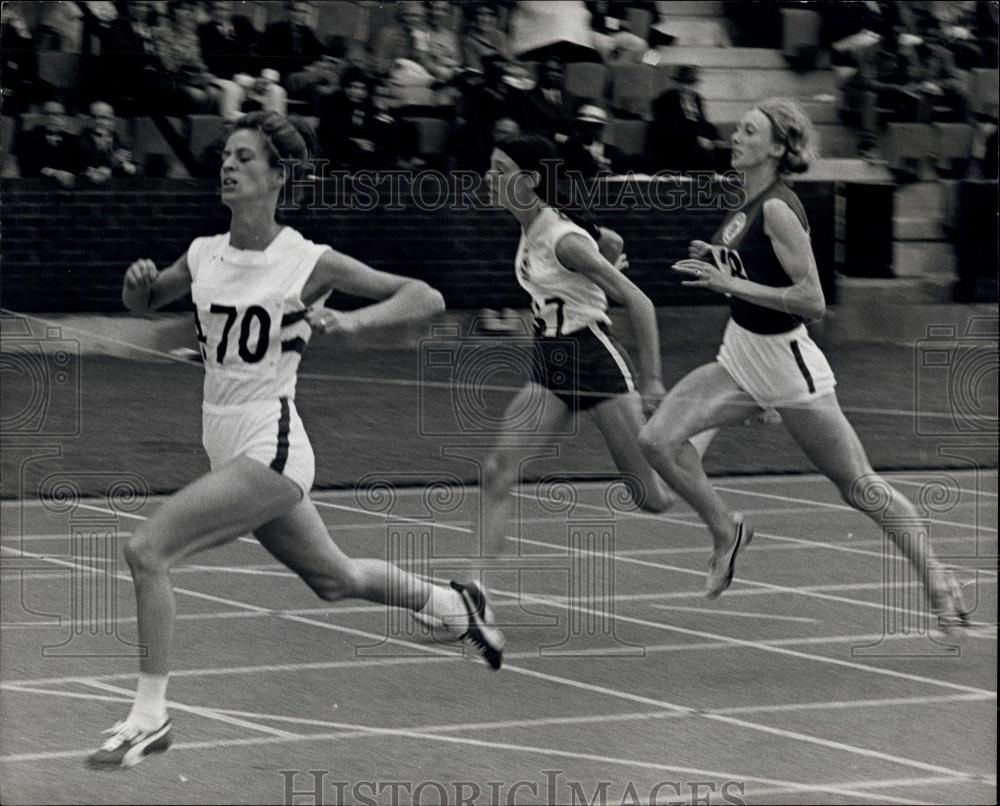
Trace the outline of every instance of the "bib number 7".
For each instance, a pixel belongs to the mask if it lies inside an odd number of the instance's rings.
[[[237,307],[212,303],[209,308],[210,314],[226,316],[221,326],[221,333],[216,349],[215,360],[217,364],[223,365],[229,348],[229,339],[236,321],[240,318],[239,334],[237,341],[237,354],[244,363],[259,363],[266,354],[269,346],[271,317],[265,308],[256,305],[248,306],[241,318]],[[207,348],[208,340],[196,306],[195,311],[195,320],[197,336],[203,359],[207,360]],[[255,328],[257,333],[256,343],[251,348],[250,339]],[[209,325],[214,332],[218,326],[214,322]]]

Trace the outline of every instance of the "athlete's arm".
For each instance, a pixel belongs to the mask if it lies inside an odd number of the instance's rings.
[[[825,312],[825,301],[809,237],[796,215],[787,204],[779,199],[769,199],[763,206],[764,230],[771,240],[772,246],[783,269],[792,281],[792,286],[772,287],[734,276],[705,261],[689,260],[675,264],[676,269],[695,276],[695,280],[684,281],[684,285],[707,288],[734,296],[752,303],[810,320],[821,319]]]
[[[306,283],[301,296],[303,302],[308,306],[335,290],[354,296],[378,301],[376,303],[354,311],[342,312],[322,309],[310,317],[314,325],[327,332],[334,330],[354,332],[361,329],[423,319],[444,310],[444,300],[440,293],[422,281],[379,271],[345,254],[330,250],[323,253]]]
[[[620,234],[613,230],[603,227],[599,227],[600,237],[598,244],[598,248],[601,254],[609,263],[614,264],[623,251],[624,247],[624,241]]]
[[[608,297],[625,306],[628,311],[637,338],[639,371],[644,395],[663,394],[651,386],[655,386],[662,390],[658,329],[654,307],[650,299],[629,279],[615,268],[600,254],[584,236],[574,233],[570,233],[561,237],[556,246],[556,256],[563,265],[587,277],[600,287]]]
[[[192,280],[186,256],[183,255],[164,271],[158,271],[151,260],[141,259],[132,263],[127,270],[124,279],[122,294],[122,300],[126,308],[135,313],[150,313],[182,297],[190,291]]]

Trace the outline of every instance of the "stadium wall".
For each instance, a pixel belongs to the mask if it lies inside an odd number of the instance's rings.
[[[194,237],[222,232],[228,227],[228,211],[219,204],[215,181],[143,178],[119,182],[97,189],[58,190],[45,180],[5,180],[0,185],[3,200],[2,257],[2,306],[24,312],[119,312],[122,274],[130,261],[147,256],[163,268],[179,256]],[[450,309],[526,307],[527,297],[513,279],[512,268],[518,232],[509,216],[438,180],[412,183],[401,178],[394,186],[364,189],[328,182],[306,188],[298,207],[283,213],[284,220],[314,241],[325,242],[378,268],[425,280],[441,290]],[[658,305],[718,303],[717,295],[681,286],[681,276],[669,270],[670,263],[685,256],[690,239],[708,239],[724,214],[725,192],[716,184],[697,188],[697,204],[691,183],[664,191],[664,184],[601,182],[597,218],[623,235],[630,262],[630,275]],[[801,182],[795,185],[810,217],[814,247],[829,302],[834,302],[835,182]]]

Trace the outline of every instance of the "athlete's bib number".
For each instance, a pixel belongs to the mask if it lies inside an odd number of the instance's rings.
[[[241,314],[237,307],[212,303],[208,310],[213,319],[209,326],[210,331],[213,335],[221,330],[216,347],[215,362],[220,365],[224,365],[229,349],[229,345],[237,320],[240,320],[236,342],[237,354],[244,363],[252,364],[260,362],[266,355],[270,341],[271,317],[266,309],[257,305],[248,306]],[[208,336],[205,331],[196,306],[195,311],[195,321],[198,340],[203,358],[208,361]]]

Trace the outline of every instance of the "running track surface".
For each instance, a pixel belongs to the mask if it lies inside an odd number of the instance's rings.
[[[926,633],[922,598],[869,521],[841,505],[831,485],[815,476],[716,478],[726,500],[752,515],[758,531],[727,594],[712,603],[702,596],[709,537],[689,510],[681,507],[661,517],[606,508],[607,484],[583,484],[569,509],[553,488],[521,487],[510,543],[522,552],[518,606],[513,572],[496,572],[494,604],[509,638],[504,670],[496,674],[453,644],[439,643],[408,618],[362,602],[323,603],[249,537],[193,558],[174,571],[179,618],[170,694],[175,746],[128,772],[94,772],[82,764],[106,727],[126,713],[136,680],[134,598],[119,546],[104,537],[72,542],[71,533],[125,536],[160,503],[158,499],[115,518],[98,499],[69,510],[33,502],[2,502],[1,786],[3,803],[283,803],[294,789],[298,803],[509,803],[570,802],[753,803],[996,803],[997,474],[950,473],[948,494],[936,497],[931,530],[938,552],[959,568],[978,627],[953,640]],[[334,538],[351,556],[392,556],[440,579],[468,577],[476,565],[478,491],[463,487],[447,502],[436,500],[428,563],[412,548],[427,530],[428,500],[420,488],[401,492],[389,514],[345,491],[313,494]],[[902,489],[916,495],[923,477],[896,474]]]

